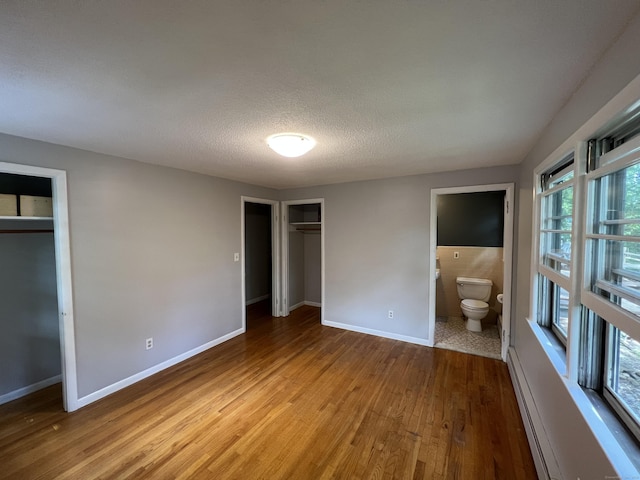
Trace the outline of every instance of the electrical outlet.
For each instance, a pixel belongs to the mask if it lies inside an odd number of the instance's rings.
[[[389,310],[388,313],[388,317],[389,319],[393,319],[394,318],[394,314],[393,310]]]
[[[148,350],[153,348],[153,338],[151,337],[146,339],[146,349]]]
[[[453,258],[455,259],[459,259],[459,252],[455,251],[453,254]]]

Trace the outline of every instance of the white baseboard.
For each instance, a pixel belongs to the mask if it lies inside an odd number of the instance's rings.
[[[258,297],[256,297],[245,302],[245,306],[248,306],[270,298],[271,295],[270,294],[266,294]]]
[[[85,406],[142,380],[163,370],[179,363],[222,343],[245,332],[245,329],[241,328],[196,348],[168,360],[99,390],[83,397],[78,399],[78,408]]]
[[[0,405],[4,404],[32,393],[62,381],[62,375],[57,375],[35,383],[21,388],[5,394],[0,395]]]
[[[386,338],[403,341],[406,342],[425,346],[429,346],[428,340],[416,337],[402,335],[390,332],[381,331],[373,329],[335,322],[325,320],[322,323],[323,325],[342,329],[376,336]]]
[[[305,302],[303,301],[289,307],[289,311],[292,311],[305,305]]]
[[[322,304],[318,302],[304,301],[302,301],[290,307],[289,310],[292,311],[303,306],[307,306],[320,307],[322,306]]]
[[[529,444],[539,479],[557,479],[562,478],[557,462],[530,390],[516,352],[511,346],[507,355],[507,364],[513,386]]]

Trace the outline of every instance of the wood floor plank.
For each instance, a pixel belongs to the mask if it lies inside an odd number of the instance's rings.
[[[250,308],[246,333],[73,413],[62,412],[60,385],[50,387],[0,407],[0,479],[75,478],[232,479],[383,479],[534,479],[536,475],[505,363],[498,361],[321,326],[318,308],[303,306],[286,318],[272,318],[260,304]]]

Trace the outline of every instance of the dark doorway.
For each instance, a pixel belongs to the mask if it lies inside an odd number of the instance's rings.
[[[259,203],[245,202],[245,290],[247,327],[263,318],[271,318],[273,281],[272,234],[272,205]]]

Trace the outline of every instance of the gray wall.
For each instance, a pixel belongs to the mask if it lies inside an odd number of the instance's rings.
[[[0,396],[51,378],[61,374],[60,339],[59,335],[54,244],[53,233],[24,233],[18,234],[0,233],[0,347]],[[16,222],[0,221],[0,229],[15,230],[23,227]]]
[[[294,307],[305,300],[305,252],[304,248],[305,244],[304,239],[305,235],[301,232],[297,231],[290,231],[288,240],[289,252],[289,273],[288,284],[289,288],[287,303],[289,307]]]
[[[245,270],[246,302],[271,294],[272,288],[272,260],[271,231],[271,205],[246,202],[245,207]]]
[[[532,228],[533,170],[624,87],[640,73],[640,57],[637,52],[640,41],[640,17],[636,16],[614,46],[592,70],[590,75],[548,127],[522,165],[519,186],[519,209],[517,263],[520,267],[516,280],[515,315],[515,349],[522,364],[538,410],[543,420],[545,429],[557,458],[564,478],[603,478],[614,475],[613,467],[568,392],[564,379],[559,376],[526,323],[530,305],[530,276]]]
[[[233,262],[234,252],[241,252],[241,195],[276,199],[276,191],[186,172],[0,134],[0,161],[62,169],[67,171],[71,238],[71,252],[79,397],[84,396],[223,336],[242,327],[241,277],[240,262]],[[154,337],[154,348],[146,352],[144,344],[147,337]]]
[[[304,235],[304,300],[308,302],[321,303],[321,235],[318,233],[308,233]]]
[[[516,182],[519,167],[497,167],[492,168],[360,182],[281,191],[281,200],[324,198],[323,227],[325,231],[325,291],[324,317],[328,321],[427,340],[428,332],[429,259],[430,193],[432,188]],[[387,319],[387,310],[394,310],[394,319]]]

